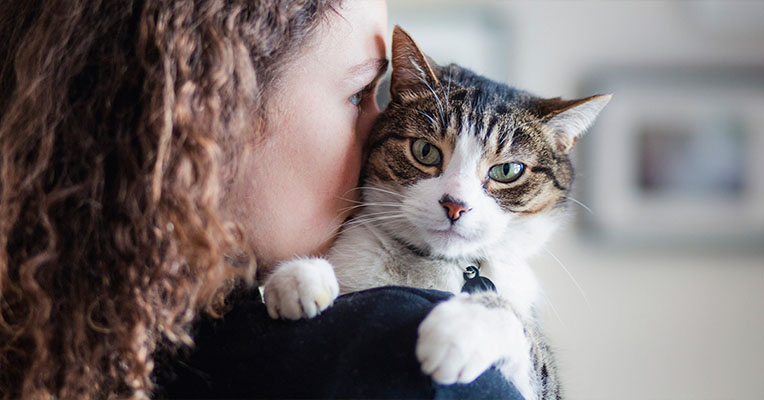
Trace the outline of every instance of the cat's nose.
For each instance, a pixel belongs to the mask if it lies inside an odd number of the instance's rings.
[[[456,221],[465,213],[471,210],[465,203],[454,198],[448,195],[444,195],[439,201],[439,202],[444,209],[448,218],[452,223]]]

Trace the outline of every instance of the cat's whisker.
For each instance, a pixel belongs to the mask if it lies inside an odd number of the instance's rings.
[[[448,99],[450,96],[450,89],[452,85],[453,81],[452,77],[453,69],[449,68],[448,80],[447,93],[446,95]],[[449,121],[448,119],[449,125],[451,122],[451,118],[450,107],[448,111],[448,115]]]
[[[321,243],[332,241],[333,242],[341,233],[360,226],[363,224],[357,223],[371,214],[364,215],[366,216],[344,221],[340,229],[325,234]],[[378,205],[389,206],[399,206],[399,204],[393,203],[388,205],[383,203],[366,203],[359,206],[364,206],[370,204],[380,206]],[[387,216],[388,212],[391,215],[400,213],[400,211],[386,211],[372,214],[380,214],[380,216]],[[342,211],[339,215],[334,217],[331,225],[342,222],[341,220]],[[367,222],[373,221],[374,217],[370,218],[369,217]],[[403,216],[401,215],[397,217]]]
[[[346,200],[350,201],[357,204],[353,205],[339,209],[340,212],[345,212],[350,211],[356,209],[360,209],[366,207],[369,203],[362,202],[358,201],[352,201],[347,199],[343,199]]]
[[[427,113],[420,110],[416,110],[418,113],[426,117],[434,127],[437,127],[438,125],[434,118]]]
[[[412,227],[406,223],[404,218],[392,218],[374,222],[379,227],[385,227],[387,231],[391,231],[412,233]]]
[[[382,211],[370,213],[365,213],[358,216],[357,219],[371,217],[375,216],[390,215],[395,215],[400,214],[402,213],[398,210],[389,210],[385,211]]]
[[[387,193],[392,195],[396,195],[400,197],[404,197],[402,194],[387,190],[376,187],[368,186],[358,186],[360,187],[355,187],[347,191],[337,198],[355,203],[363,203],[365,202],[356,200],[352,199],[349,199],[344,196],[354,191],[373,190],[382,192]]]
[[[339,212],[347,217],[349,217],[355,215],[364,210],[365,205],[361,204],[362,205],[359,205],[343,208],[339,210]]]
[[[333,242],[345,229],[348,224],[354,220],[346,221],[347,217],[345,213],[354,209],[370,206],[381,207],[399,208],[401,203],[383,202],[374,202],[364,203],[348,199],[344,199],[360,204],[340,209],[338,213],[332,220],[330,226],[341,225],[341,228],[327,233],[322,237],[322,241],[319,243]],[[387,211],[392,212],[396,211]]]
[[[339,225],[338,229],[330,231],[323,235],[322,240],[318,243],[326,243],[333,242],[341,234],[344,229],[344,224],[346,217],[340,212],[332,219],[331,226]]]
[[[397,196],[402,198],[406,197],[402,194],[392,191],[384,189],[378,187],[366,186],[361,186],[356,189],[367,190],[373,190]]]
[[[556,318],[560,323],[563,327],[565,329],[567,329],[567,326],[562,319],[556,308],[551,300],[546,294],[542,292],[541,297],[546,303],[549,306]]]
[[[586,303],[591,313],[594,313],[593,308],[589,299],[582,287],[579,284],[572,274],[559,258],[554,255],[548,248],[544,247],[544,249],[560,266],[563,270],[568,276],[576,287],[582,296]]]
[[[442,102],[436,91],[433,88],[422,76],[418,75],[418,79],[426,86],[433,95],[435,97],[436,103],[438,107],[439,115],[442,123],[442,127],[445,129],[446,123],[443,106]],[[422,73],[424,72],[420,71]]]
[[[530,120],[532,121],[527,121],[513,128],[509,133],[510,134],[505,135],[498,144],[499,149],[500,148],[504,148],[503,147],[506,141],[512,139],[514,135],[515,131],[532,123],[538,122],[541,120]]]
[[[565,198],[579,205],[591,214],[594,215],[594,212],[587,206],[585,204],[574,198],[566,195]]]
[[[389,194],[398,196],[404,199],[404,196],[398,193],[374,187],[357,187],[348,191],[342,196],[336,197],[341,200],[349,202],[355,204],[354,206],[347,207],[340,210],[341,211],[347,211],[355,208],[359,208],[368,205],[390,206],[394,206],[400,203],[386,202],[373,202],[361,201],[345,197],[343,196],[355,190],[363,190],[367,189],[374,190]]]
[[[372,206],[391,207],[399,207],[403,204],[402,203],[396,202],[368,202],[364,204],[367,206]]]
[[[367,213],[363,213],[359,214],[352,219],[347,222],[350,223],[355,222],[361,220],[368,219],[377,215],[398,215],[403,214],[398,210],[382,210],[382,211]]]
[[[349,226],[362,225],[372,222],[376,223],[377,222],[390,219],[400,219],[404,215],[397,213],[394,215],[384,215],[369,217],[365,217],[351,220],[345,225]]]
[[[435,130],[439,130],[441,125],[436,122],[434,117],[433,117],[428,113],[424,111],[420,110],[410,107],[400,106],[403,108],[419,114],[427,118],[428,120]]]
[[[358,200],[351,199],[344,197],[340,196],[336,196],[336,198],[340,200],[345,201],[356,204],[363,204],[363,202]]]
[[[349,220],[347,224],[354,224],[361,223],[370,222],[382,219],[387,219],[388,217],[401,218],[403,217],[403,213],[390,211],[391,212],[383,212],[370,214],[361,216],[357,218]]]
[[[357,187],[355,187],[348,190],[338,197],[341,199],[347,200],[355,202],[360,202],[356,200],[351,200],[346,198],[345,196],[354,191],[359,190]]]
[[[450,122],[450,99],[451,75],[451,71],[449,68],[449,74],[447,78],[448,84],[447,86],[445,99],[446,101],[446,116],[448,121]]]
[[[381,207],[400,207],[400,203],[384,202],[358,202],[359,204],[343,208],[338,211],[343,212],[350,211],[356,209],[372,206]]]
[[[371,221],[366,221],[364,222],[351,225],[347,225],[343,227],[343,233],[349,233],[359,229],[364,230],[364,229],[368,231],[368,227],[367,224]],[[386,222],[390,222],[388,221],[377,221],[373,223],[378,226],[382,225]]]

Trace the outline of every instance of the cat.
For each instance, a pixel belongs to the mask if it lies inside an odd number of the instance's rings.
[[[437,305],[419,326],[416,354],[424,373],[443,384],[471,382],[491,366],[496,366],[526,399],[559,399],[561,393],[553,359],[534,315],[540,286],[525,261],[543,245],[564,215],[573,175],[569,154],[574,145],[612,96],[599,95],[576,100],[544,99],[484,78],[456,65],[440,66],[424,55],[406,32],[396,26],[393,32],[391,102],[375,124],[368,143],[366,167],[363,172],[362,210],[347,222],[327,258],[302,258],[280,264],[264,285],[264,300],[271,317],[293,319],[312,317],[326,309],[339,294],[392,284],[453,292],[455,296]],[[476,279],[486,287],[484,291],[461,292]]]

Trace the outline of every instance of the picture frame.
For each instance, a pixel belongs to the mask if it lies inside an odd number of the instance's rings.
[[[614,97],[580,145],[580,189],[577,194],[590,211],[582,214],[582,227],[589,237],[619,246],[659,248],[763,248],[764,244],[764,68],[742,68],[683,69],[674,67],[631,70],[615,69],[598,73],[585,85],[587,94],[593,90],[613,93]]]

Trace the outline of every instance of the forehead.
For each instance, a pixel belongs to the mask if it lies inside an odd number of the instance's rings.
[[[354,66],[360,64],[369,59],[384,59],[386,51],[386,36],[387,14],[385,2],[379,0],[343,1],[342,6],[328,12],[324,20],[316,30],[309,44],[297,60],[295,67],[304,69],[317,78],[333,79],[332,75],[341,75]]]
[[[353,93],[349,89],[358,85],[358,80],[364,77],[354,76],[353,67],[371,59],[385,59],[385,50],[386,8],[378,9],[384,2],[372,0],[364,1],[343,2],[343,7],[328,12],[299,54],[289,58],[276,82],[268,83],[273,85],[273,97],[268,101],[271,112],[287,118],[294,117],[322,118],[322,109],[333,107],[341,100]]]
[[[507,101],[500,96],[473,88],[451,88],[447,87],[436,91],[438,97],[430,93],[412,96],[397,107],[393,107],[388,111],[399,115],[399,119],[407,122],[403,124],[413,134],[436,140],[445,137],[455,144],[455,138],[466,135],[475,136],[488,152],[500,153],[511,150],[522,152],[538,151],[539,147],[547,144],[541,133],[543,122],[532,110],[521,101]]]

